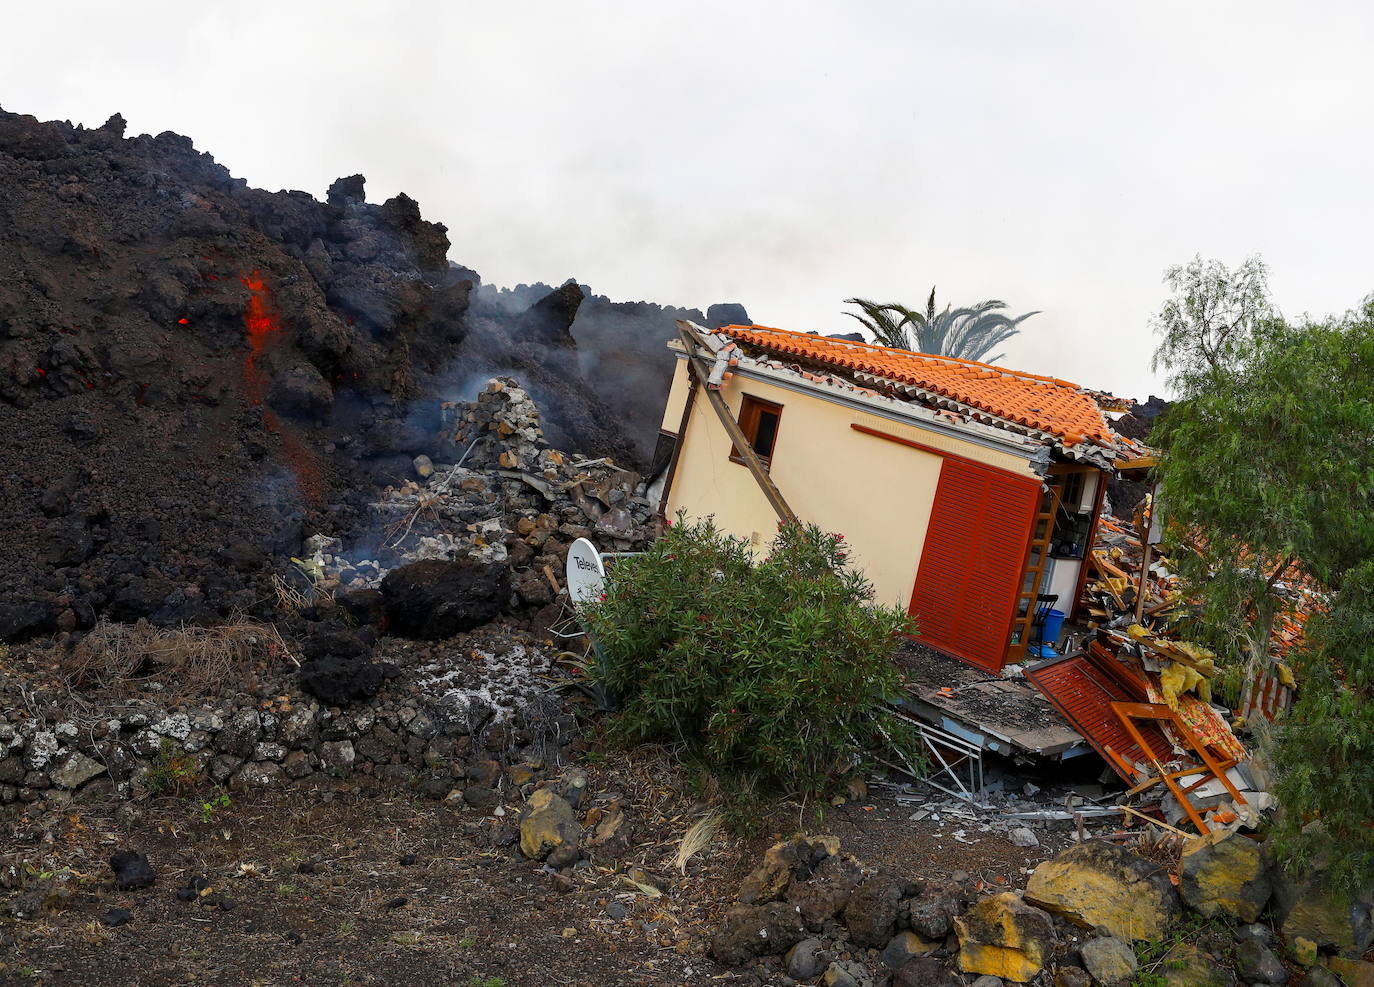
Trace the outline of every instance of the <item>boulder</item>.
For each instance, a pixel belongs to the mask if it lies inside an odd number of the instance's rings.
[[[588,783],[586,772],[580,768],[574,766],[567,769],[559,780],[557,787],[558,794],[566,800],[572,808],[576,809],[580,807],[585,794]]]
[[[826,965],[821,952],[822,944],[820,939],[809,938],[801,941],[787,951],[784,961],[784,968],[788,976],[799,981],[809,980],[819,975]]]
[[[1023,901],[1011,891],[981,899],[969,912],[953,921],[960,943],[959,966],[966,973],[995,976],[1019,982],[1027,982],[1038,974],[1051,954],[1054,941],[1053,920],[1049,914]]]
[[[825,836],[818,837],[799,836],[776,844],[766,850],[763,862],[746,877],[739,891],[738,900],[741,904],[760,904],[780,900],[794,880],[807,880],[817,866],[828,857],[838,853],[839,843],[838,838]]]
[[[1166,987],[1233,987],[1237,982],[1234,975],[1227,966],[1192,944],[1184,942],[1176,945],[1165,955],[1158,971],[1163,976]]]
[[[1184,845],[1180,867],[1180,894],[1187,904],[1207,918],[1225,917],[1247,923],[1255,922],[1268,902],[1272,892],[1269,863],[1266,853],[1260,844],[1228,830],[1218,829],[1207,835],[1191,839]]]
[[[1287,980],[1287,971],[1280,957],[1270,948],[1255,938],[1245,938],[1238,942],[1235,952],[1235,964],[1238,975],[1249,984],[1285,984]]]
[[[1340,978],[1324,967],[1317,966],[1310,969],[1299,983],[1299,987],[1343,987]]]
[[[720,963],[730,966],[738,965],[758,956],[783,954],[805,938],[806,931],[796,907],[783,902],[772,902],[760,905],[739,905],[727,910],[720,926],[711,937],[709,947],[711,955]]]
[[[255,747],[262,737],[262,726],[258,711],[253,709],[244,709],[235,714],[216,735],[214,742],[215,749],[223,754],[246,759],[252,755]]]
[[[1179,898],[1163,868],[1120,847],[1105,843],[1088,843],[1074,847],[1037,866],[1028,883],[1025,894],[1026,902],[1063,916],[1080,925],[1127,941],[1162,940],[1181,910]]]
[[[335,396],[330,385],[312,364],[303,360],[276,374],[267,401],[276,409],[290,416],[305,418],[318,418],[326,414],[332,405]]]
[[[352,741],[344,740],[322,743],[319,748],[319,756],[322,768],[327,772],[336,776],[343,776],[352,772],[356,757],[356,753]]]
[[[563,348],[574,348],[576,344],[570,328],[585,297],[575,280],[569,280],[534,303],[517,318],[510,330],[512,338],[544,346]]]
[[[527,858],[541,860],[554,852],[567,847],[576,848],[580,839],[580,827],[568,802],[550,789],[540,789],[532,794],[520,820],[520,849]]]
[[[1333,956],[1328,961],[1329,970],[1336,974],[1347,987],[1374,987],[1374,963],[1346,958],[1341,956]]]
[[[1054,981],[1054,987],[1092,987],[1092,980],[1089,974],[1080,967],[1060,965],[1056,971]]]
[[[880,959],[884,966],[894,971],[902,968],[913,958],[930,954],[942,946],[943,942],[927,941],[912,931],[903,931],[896,934],[882,951]]]
[[[928,888],[921,895],[907,903],[907,923],[914,932],[926,939],[933,940],[943,940],[953,929],[953,918],[963,910],[964,904],[963,895],[955,888]]]
[[[487,623],[509,608],[511,593],[509,569],[502,563],[485,564],[464,560],[427,559],[394,569],[380,583],[389,629],[394,634],[428,640],[444,639]]]
[[[258,788],[269,788],[279,786],[285,779],[285,772],[281,765],[272,761],[246,763],[230,780],[230,787],[238,790]]]
[[[867,969],[857,962],[836,960],[831,962],[823,975],[822,982],[826,987],[873,987],[873,980]]]
[[[145,888],[150,886],[156,881],[156,873],[146,855],[137,851],[122,850],[112,854],[109,864],[114,874],[114,882],[116,890],[123,891]]]
[[[76,752],[64,761],[62,765],[50,773],[50,780],[55,787],[66,789],[75,789],[106,771],[106,766],[80,753]]]
[[[747,326],[753,324],[744,306],[739,303],[717,303],[709,306],[706,313],[707,328],[714,329],[729,325]]]
[[[866,877],[852,893],[844,909],[843,918],[854,943],[873,948],[884,948],[892,937],[902,914],[902,901],[917,890],[910,882],[886,873],[878,873]]]
[[[384,620],[385,601],[380,591],[364,587],[350,587],[336,591],[335,600],[338,606],[358,624],[363,626],[379,624]]]
[[[1290,946],[1299,938],[1310,940],[1319,948],[1337,952],[1350,957],[1360,957],[1374,942],[1374,888],[1357,895],[1332,889],[1327,870],[1320,865],[1298,876],[1290,875],[1280,868],[1274,869],[1274,910],[1280,931]]]
[[[279,729],[279,738],[288,747],[295,750],[311,746],[318,731],[315,716],[315,710],[309,705],[301,705],[296,708],[283,720]]]
[[[857,861],[852,856],[833,854],[821,861],[807,879],[792,881],[786,891],[785,899],[799,908],[803,921],[811,930],[820,930],[824,923],[843,911],[852,893],[863,879],[863,872]]]
[[[1120,939],[1113,937],[1102,937],[1090,940],[1082,945],[1080,952],[1083,963],[1095,982],[1105,987],[1116,987],[1130,982],[1138,967],[1138,961],[1131,947]]]
[[[892,987],[962,987],[963,979],[953,972],[941,961],[932,957],[918,957],[910,961],[895,973],[892,980]]]

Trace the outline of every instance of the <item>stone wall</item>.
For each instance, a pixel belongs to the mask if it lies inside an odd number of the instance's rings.
[[[479,805],[502,777],[502,765],[522,761],[539,767],[560,762],[562,749],[576,734],[576,719],[546,692],[540,676],[550,669],[550,659],[541,650],[509,639],[479,641],[484,647],[444,646],[405,667],[392,664],[393,679],[376,699],[346,709],[325,706],[295,689],[288,671],[272,682],[267,696],[240,694],[197,703],[172,705],[158,701],[158,694],[100,705],[87,702],[35,713],[14,710],[0,721],[0,805],[64,799],[88,791],[130,796],[208,782],[242,788],[273,786],[319,774],[340,777],[371,776],[433,798],[460,798]]]

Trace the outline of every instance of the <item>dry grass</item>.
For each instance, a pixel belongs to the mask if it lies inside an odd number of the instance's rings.
[[[306,594],[286,580],[279,574],[274,574],[272,578],[276,597],[276,607],[280,612],[294,614],[311,605],[312,601]]]
[[[227,684],[245,682],[256,663],[294,658],[274,626],[241,620],[213,627],[154,628],[144,620],[132,625],[101,622],[61,659],[61,672],[69,687],[76,689],[98,688],[107,691],[129,691],[150,680],[162,683],[173,694],[204,695],[218,692]]]
[[[688,861],[710,845],[724,820],[723,816],[716,814],[701,819],[687,830],[675,855],[674,863],[681,874],[686,875]]]

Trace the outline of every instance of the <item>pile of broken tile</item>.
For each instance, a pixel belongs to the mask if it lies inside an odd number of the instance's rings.
[[[1271,651],[1272,666],[1249,691],[1238,709],[1228,709],[1215,703],[1211,683],[1221,670],[1214,652],[1182,638],[1177,625],[1185,600],[1169,561],[1154,549],[1142,585],[1145,551],[1139,533],[1149,525],[1148,503],[1131,524],[1105,514],[1099,521],[1083,606],[1096,635],[1087,645],[1100,661],[1118,661],[1143,688],[1139,701],[1168,707],[1224,763],[1235,762],[1225,769],[1226,780],[1244,796],[1239,801],[1216,776],[1187,792],[1186,798],[1194,813],[1207,813],[1210,826],[1257,828],[1262,814],[1274,805],[1267,771],[1234,731],[1260,715],[1270,719],[1291,700],[1295,684],[1285,658],[1301,638],[1301,626],[1316,600],[1308,588],[1278,584],[1277,589],[1295,605],[1277,621]],[[1153,770],[1138,770],[1134,790],[1143,790],[1171,825],[1186,824],[1192,815],[1173,793],[1146,787]],[[1159,725],[1179,756],[1164,767],[1177,771],[1198,764],[1198,773],[1178,780],[1183,789],[1206,774],[1179,730],[1164,720]],[[1143,590],[1146,597],[1137,623],[1137,594]]]

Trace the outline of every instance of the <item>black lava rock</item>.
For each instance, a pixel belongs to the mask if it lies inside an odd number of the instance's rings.
[[[145,854],[137,851],[121,850],[112,855],[109,862],[115,876],[115,886],[117,890],[124,891],[150,887],[156,881],[156,872]]]
[[[381,591],[384,598],[389,629],[393,634],[428,640],[444,639],[487,623],[508,609],[511,595],[509,569],[503,564],[485,564],[464,560],[451,561],[430,559],[393,569],[382,581]]]
[[[328,705],[339,706],[371,698],[381,690],[384,680],[384,670],[381,664],[365,659],[354,657],[328,656],[304,663],[297,676],[303,690]]]

